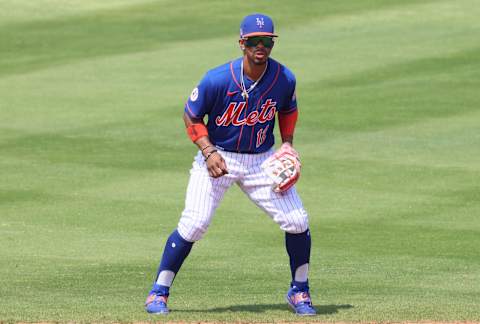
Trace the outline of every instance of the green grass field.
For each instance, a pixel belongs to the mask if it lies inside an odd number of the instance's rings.
[[[176,225],[183,207],[185,190],[195,148],[187,138],[181,118],[186,97],[207,70],[241,55],[237,45],[239,23],[244,15],[259,11],[273,16],[280,37],[271,55],[291,68],[296,73],[300,116],[295,141],[304,166],[298,189],[310,216],[313,239],[310,281],[313,300],[320,314],[310,320],[327,322],[406,321],[480,321],[480,4],[478,0],[411,1],[375,0],[242,2],[238,1],[0,0],[0,321],[111,322],[157,321],[209,321],[258,322],[299,321],[288,309],[283,299],[289,283],[288,259],[284,247],[284,236],[274,223],[235,188],[227,193],[205,238],[196,244],[177,278],[170,299],[171,314],[167,318],[147,316],[142,307],[157,268],[165,240]]]

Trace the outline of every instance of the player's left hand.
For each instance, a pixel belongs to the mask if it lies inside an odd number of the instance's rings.
[[[299,155],[297,151],[295,150],[290,142],[284,142],[281,146],[276,152],[275,154],[280,154],[286,152],[287,152],[293,155],[299,160]]]
[[[293,149],[290,143],[286,142],[269,158],[261,165],[264,171],[273,181],[273,190],[276,192],[283,192],[289,189],[299,180],[301,165],[297,151]]]

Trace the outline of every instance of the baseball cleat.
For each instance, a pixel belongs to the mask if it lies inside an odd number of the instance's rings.
[[[167,305],[168,296],[158,295],[154,292],[153,292],[149,294],[145,303],[145,309],[148,313],[155,314],[168,314],[169,312]]]
[[[290,289],[286,295],[286,299],[289,306],[294,310],[297,315],[302,316],[311,316],[316,315],[316,311],[312,304],[309,292],[308,290],[304,291],[300,291],[295,287]]]

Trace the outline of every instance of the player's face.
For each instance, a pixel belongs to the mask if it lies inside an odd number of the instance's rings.
[[[251,37],[246,39],[240,39],[240,45],[244,47],[244,53],[250,61],[257,65],[261,65],[265,64],[270,54],[274,44],[274,41],[272,37],[262,36],[255,37]]]

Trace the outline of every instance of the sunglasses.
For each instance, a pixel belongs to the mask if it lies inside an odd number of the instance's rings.
[[[245,45],[248,47],[256,47],[261,41],[263,45],[263,46],[267,48],[272,48],[274,44],[274,41],[272,37],[264,36],[257,36],[255,37],[250,37],[245,39]]]

